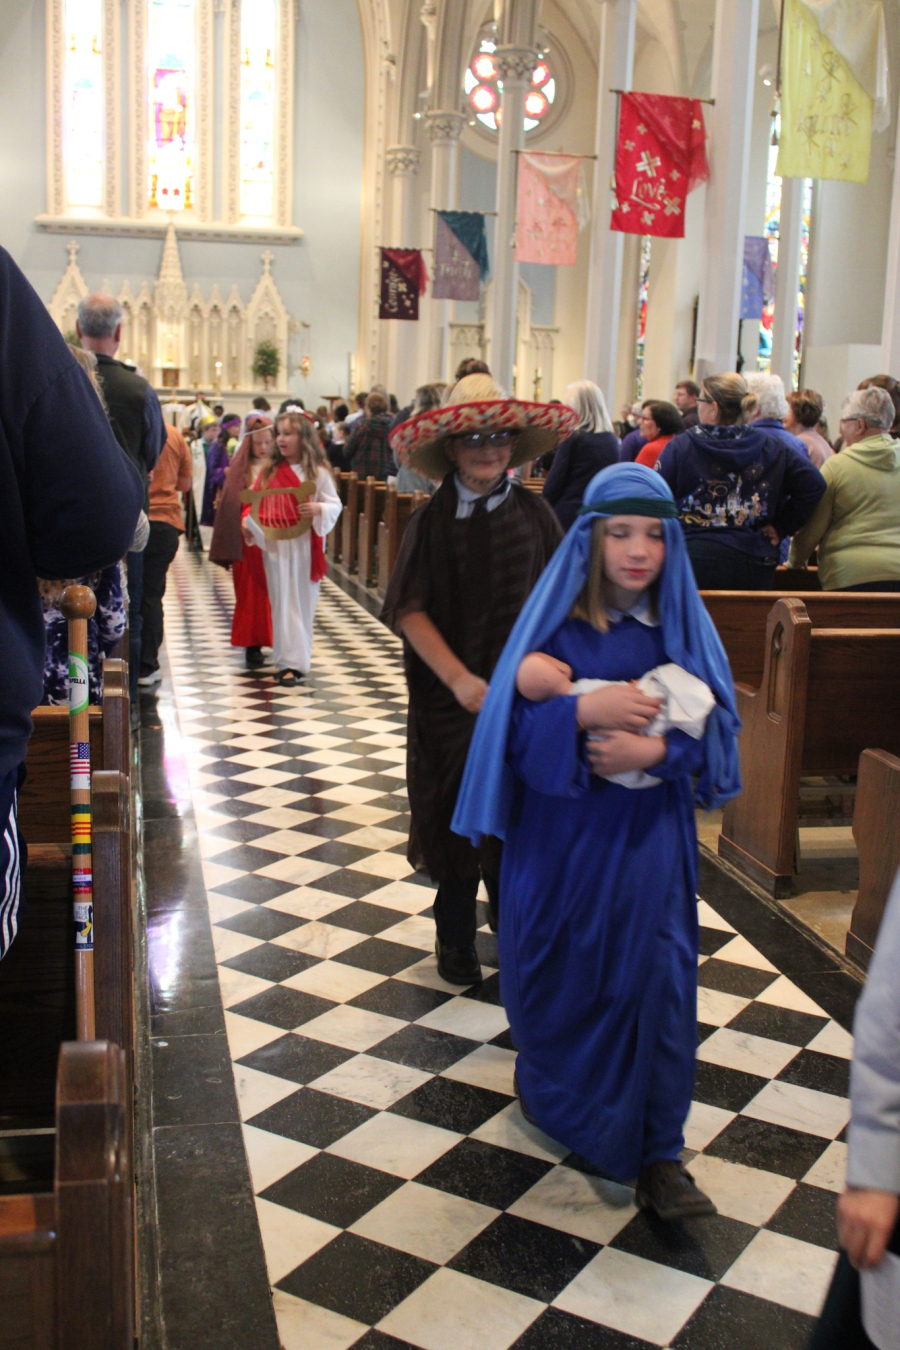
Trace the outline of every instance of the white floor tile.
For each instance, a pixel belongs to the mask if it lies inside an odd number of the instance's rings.
[[[755,969],[777,973],[777,968],[742,936],[735,936],[732,940],[719,949],[715,954],[717,960],[722,960],[751,967]]]
[[[699,922],[701,926],[727,932],[735,932],[734,928],[729,924],[704,900],[698,900],[698,909]]]
[[[217,962],[221,963],[243,954],[255,947],[262,945],[262,940],[243,933],[221,928],[214,925],[211,930],[214,951]]]
[[[429,952],[433,952],[435,943],[435,928],[433,919],[424,915],[413,914],[378,934],[381,939],[395,942]]]
[[[791,1308],[811,1316],[816,1316],[820,1313],[838,1255],[823,1248],[780,1234],[764,1230],[759,1232],[721,1280],[722,1284]]]
[[[606,1244],[637,1214],[632,1188],[592,1176],[559,1164],[543,1177],[508,1209],[509,1213],[594,1242]]]
[[[474,1040],[488,1041],[499,1035],[508,1028],[508,1021],[503,1007],[458,996],[439,1006],[418,1020],[417,1024]]]
[[[300,855],[295,857],[283,857],[256,870],[259,875],[290,883],[296,886],[313,884],[317,880],[338,870],[334,865],[305,858]]]
[[[242,1129],[254,1193],[260,1192],[313,1157],[318,1150],[300,1142],[245,1124]]]
[[[364,899],[369,903],[396,909],[407,914],[419,914],[432,905],[435,892],[429,887],[402,881],[397,881],[368,894]]]
[[[516,1052],[487,1044],[481,1046],[443,1071],[443,1077],[485,1088],[492,1091],[514,1095],[513,1080],[516,1058]]]
[[[350,1232],[440,1264],[446,1263],[500,1214],[499,1210],[413,1182],[408,1182],[352,1225]]]
[[[274,830],[269,834],[260,836],[253,841],[253,847],[265,849],[277,856],[295,856],[306,852],[320,845],[322,841],[320,837],[303,833],[300,829],[285,828]]]
[[[338,1235],[341,1230],[311,1217],[257,1197],[256,1206],[270,1282],[275,1284]]]
[[[698,1022],[714,1026],[725,1026],[730,1022],[748,1005],[751,1000],[721,991],[707,988],[701,985],[698,989]]]
[[[844,1190],[846,1179],[848,1145],[836,1141],[831,1143],[802,1180],[808,1184],[839,1193]]]
[[[236,1092],[241,1120],[246,1121],[299,1089],[296,1083],[234,1063],[233,1068]]]
[[[315,887],[302,886],[278,896],[266,903],[266,907],[285,913],[293,914],[300,918],[311,920],[323,918],[347,904],[347,897],[316,889]],[[272,940],[280,943],[279,937]]]
[[[696,1058],[703,1061],[773,1079],[798,1053],[799,1047],[742,1032],[737,1032],[726,1027],[719,1029],[699,1045]]]
[[[700,1153],[689,1162],[689,1169],[697,1183],[715,1201],[720,1215],[759,1227],[766,1223],[794,1189],[795,1183],[789,1178]]]
[[[828,1023],[816,1037],[808,1043],[807,1049],[849,1060],[852,1056],[853,1050],[853,1036],[833,1021]]]
[[[326,1151],[409,1180],[416,1176],[457,1144],[463,1136],[455,1132],[382,1111],[329,1147]]]
[[[293,950],[326,960],[350,949],[365,940],[366,935],[322,921],[314,920],[284,935],[287,940],[281,944]]]
[[[255,907],[253,904],[222,895],[210,890],[207,894],[207,900],[209,909],[210,921],[214,925]]]
[[[743,1109],[742,1115],[777,1124],[832,1140],[843,1130],[850,1117],[850,1104],[848,1099],[784,1082],[770,1082]]]
[[[400,880],[412,874],[414,869],[410,865],[404,855],[385,852],[379,852],[363,858],[349,865],[349,869],[369,875],[390,880]]]
[[[510,1105],[492,1117],[472,1133],[472,1137],[487,1143],[550,1162],[560,1162],[570,1151],[568,1147],[557,1143],[524,1119],[517,1101],[512,1101]]]
[[[543,1311],[544,1305],[535,1300],[442,1267],[379,1323],[379,1330],[427,1350],[506,1350]]]
[[[386,1109],[429,1080],[433,1075],[415,1068],[360,1054],[311,1082],[310,1087],[381,1110]]]
[[[758,1002],[819,1016],[826,1016],[822,1009],[783,974],[757,997]]]
[[[684,1127],[685,1147],[700,1152],[735,1118],[735,1113],[710,1105],[693,1101]]]
[[[358,847],[375,849],[382,851],[405,845],[408,837],[402,832],[373,824],[363,826],[359,829],[340,836],[340,842]]]
[[[272,1042],[285,1033],[279,1028],[226,1010],[224,1014],[227,1039],[232,1060],[237,1060]]]
[[[304,1300],[298,1299],[276,1288],[273,1292],[274,1308],[282,1350],[347,1350],[359,1340],[367,1329],[365,1325]]]
[[[385,977],[379,973],[356,968],[328,959],[282,982],[288,987],[329,999],[337,1003],[347,1002],[383,982]]]
[[[409,1025],[402,1020],[342,1004],[303,1024],[299,1030],[301,1035],[359,1052],[363,1052]]]
[[[554,1306],[659,1346],[667,1345],[692,1315],[713,1286],[710,1281],[612,1248],[605,1248],[592,1260],[554,1301]]]
[[[218,969],[219,984],[224,1008],[228,1008],[272,987],[272,982],[220,965]]]

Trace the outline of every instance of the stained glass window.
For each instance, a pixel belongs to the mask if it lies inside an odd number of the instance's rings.
[[[647,308],[649,289],[651,254],[651,236],[640,236],[640,243],[638,295],[635,352],[635,400],[641,400],[643,396],[646,331]]]
[[[278,20],[275,0],[243,0],[241,16],[240,141],[240,214],[258,217],[272,217],[274,209],[274,151],[276,116],[276,94],[275,61],[278,36]]]
[[[478,49],[464,75],[464,89],[478,122],[490,130],[498,132],[500,117],[500,97],[504,83],[498,78],[493,54],[496,49],[496,25],[490,23],[481,32]],[[541,53],[533,74],[530,87],[526,94],[524,125],[526,133],[538,127],[545,118],[555,100],[557,85],[547,53]]]
[[[805,293],[807,281],[813,179],[805,179],[804,184],[801,240],[800,273],[797,300],[797,320],[794,362],[794,386],[798,386],[802,353],[802,336],[805,308]],[[779,244],[782,179],[775,174],[778,151],[778,138],[780,130],[780,117],[776,114],[774,118],[772,143],[769,148],[766,200],[765,233],[770,242],[770,253],[777,269]],[[763,309],[758,356],[758,369],[768,372],[771,366],[772,338],[775,305],[773,300]]]
[[[104,116],[102,40],[102,0],[65,0],[65,37],[64,140],[66,195],[68,206],[100,207],[102,203],[104,151]]]
[[[195,0],[149,0],[147,56],[149,107],[149,206],[169,210],[181,210],[191,207],[192,168],[196,155],[196,119]]]

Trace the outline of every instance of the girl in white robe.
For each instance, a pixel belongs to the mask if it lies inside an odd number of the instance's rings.
[[[287,488],[314,481],[316,489],[301,504],[290,492],[276,498],[263,498],[258,510],[263,525],[276,525],[284,529],[310,518],[311,528],[293,538],[269,538],[252,514],[244,517],[244,539],[262,550],[272,614],[273,636],[273,659],[279,684],[291,688],[308,673],[311,664],[313,623],[324,568],[324,540],[335,524],[343,509],[313,420],[300,410],[285,412],[276,419],[276,440],[271,456],[254,485],[254,490]]]

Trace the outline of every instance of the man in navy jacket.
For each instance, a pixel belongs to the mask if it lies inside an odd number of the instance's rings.
[[[16,933],[19,890],[20,843],[16,828],[16,794],[32,724],[30,712],[42,699],[44,659],[44,625],[36,578],[62,579],[94,572],[122,558],[130,548],[143,499],[142,479],[118,445],[95,392],[35,291],[6,251],[0,248],[0,959]]]

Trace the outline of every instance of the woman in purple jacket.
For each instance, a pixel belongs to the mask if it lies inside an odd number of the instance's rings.
[[[774,437],[769,431],[747,424],[747,417],[757,403],[740,374],[726,373],[705,378],[698,404],[700,423],[669,442],[656,464],[675,498],[698,588],[704,589],[764,590],[773,586],[781,539],[798,531],[810,518],[825,490],[825,481],[806,456]]]

